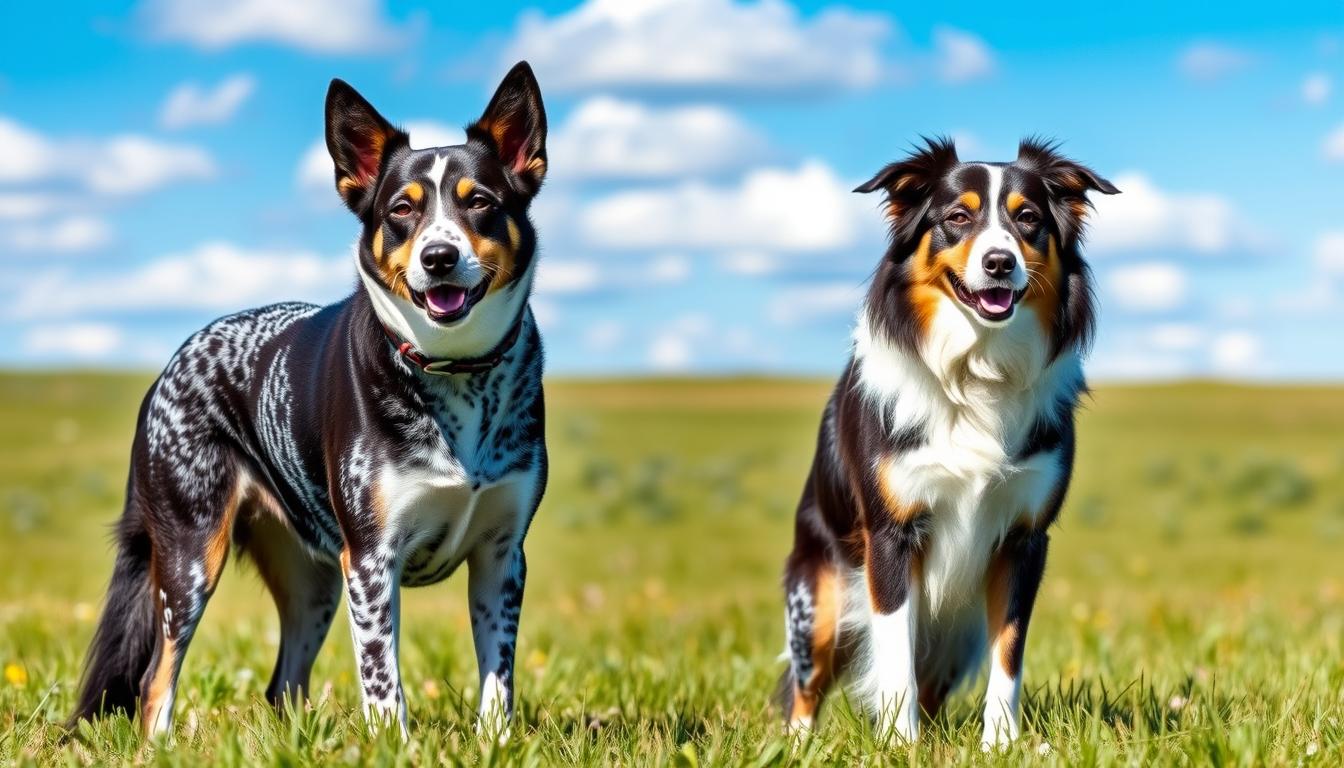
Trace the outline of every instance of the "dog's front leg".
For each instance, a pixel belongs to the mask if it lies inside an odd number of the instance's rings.
[[[917,740],[919,732],[919,696],[915,668],[919,591],[915,562],[919,544],[918,515],[910,515],[898,520],[885,509],[878,509],[866,525],[865,565],[870,602],[870,631],[871,654],[868,683],[879,734],[885,736],[893,733],[909,743]]]
[[[352,638],[361,686],[365,717],[376,726],[390,724],[395,718],[404,739],[407,735],[407,710],[398,667],[399,601],[400,574],[396,560],[388,548],[377,546],[358,548],[348,546],[342,553],[341,562],[345,576]]]
[[[526,561],[520,537],[507,532],[477,546],[469,558],[469,591],[473,636],[480,678],[479,732],[502,739],[507,738],[513,710],[514,664],[518,628],[526,576]]]
[[[983,721],[982,748],[989,750],[1006,745],[1019,737],[1021,678],[1027,631],[1045,566],[1049,537],[1043,530],[1018,529],[1010,532],[992,559],[986,586],[987,620],[991,654],[990,672]]]

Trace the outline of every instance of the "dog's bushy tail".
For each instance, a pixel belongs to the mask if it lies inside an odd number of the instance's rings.
[[[105,602],[84,666],[76,706],[67,723],[67,727],[75,727],[79,721],[122,710],[134,717],[141,680],[151,661],[157,636],[150,576],[151,541],[142,510],[138,507],[133,490],[128,495],[127,508],[116,529],[117,557]]]

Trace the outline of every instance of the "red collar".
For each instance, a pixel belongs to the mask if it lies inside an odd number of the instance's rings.
[[[433,375],[447,375],[486,372],[498,365],[519,337],[523,324],[522,315],[513,324],[510,330],[496,347],[485,355],[479,357],[452,359],[437,359],[428,357],[414,347],[411,342],[402,340],[386,325],[380,322],[381,327],[401,357],[425,373]]]

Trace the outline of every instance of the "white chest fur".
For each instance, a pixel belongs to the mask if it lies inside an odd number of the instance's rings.
[[[1020,521],[1029,522],[1041,513],[1065,470],[1058,451],[1044,452],[1022,459],[1015,458],[1037,420],[1057,412],[1060,399],[1072,398],[1083,384],[1078,356],[1067,353],[1045,367],[1046,350],[1034,316],[1018,317],[1008,328],[990,331],[976,327],[955,306],[940,309],[921,355],[915,356],[871,331],[864,311],[855,334],[860,387],[888,431],[917,430],[923,442],[881,466],[886,486],[906,501],[926,508],[929,514],[923,562],[923,610],[933,616],[979,603],[990,554],[1009,528]]]

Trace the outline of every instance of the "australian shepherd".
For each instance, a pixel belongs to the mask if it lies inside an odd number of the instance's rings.
[[[407,726],[407,711],[398,666],[401,586],[433,585],[467,562],[472,629],[479,670],[481,726],[503,734],[513,707],[515,645],[526,573],[523,540],[546,485],[541,342],[528,302],[535,270],[536,236],[527,211],[546,174],[546,121],[538,85],[529,67],[521,62],[506,76],[480,120],[468,127],[464,145],[418,150],[347,83],[333,80],[326,98],[326,142],[335,166],[335,187],[362,227],[353,255],[361,285],[349,298],[327,307],[286,302],[218,319],[185,342],[150,389],[139,412],[111,586],[90,650],[72,722],[117,709],[137,714],[147,735],[169,730],[180,666],[232,547],[255,563],[280,612],[281,644],[266,695],[277,703],[308,690],[311,668],[345,591],[364,709],[369,719]]]
[[[874,719],[880,734],[917,739],[921,709],[931,717],[958,682],[975,673],[987,649],[991,659],[982,743],[995,746],[1017,738],[1023,656],[1028,624],[1045,565],[1049,528],[1060,510],[1070,479],[1075,447],[1074,411],[1085,386],[1081,364],[1094,325],[1089,271],[1080,253],[1089,192],[1116,193],[1114,185],[1038,140],[1023,141],[1013,163],[960,162],[952,142],[935,140],[905,159],[889,165],[855,191],[884,191],[891,240],[857,319],[852,356],[824,411],[815,456],[796,515],[795,538],[784,579],[789,667],[781,688],[790,727],[803,731],[813,724],[823,697],[836,679],[851,679],[855,697]]]

